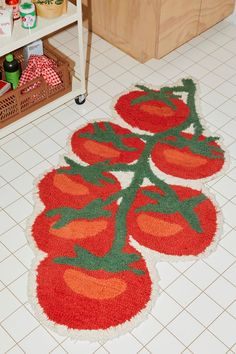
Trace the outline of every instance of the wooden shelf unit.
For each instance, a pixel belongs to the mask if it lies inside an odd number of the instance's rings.
[[[75,97],[80,96],[86,96],[85,68],[85,64],[83,42],[82,11],[82,4],[81,0],[76,0],[75,5],[69,2],[68,3],[68,8],[67,13],[54,19],[46,19],[41,17],[37,17],[37,28],[29,30],[21,28],[20,20],[14,23],[13,33],[11,37],[0,37],[0,56],[4,56],[6,54],[24,46],[36,40],[46,36],[73,23],[77,22],[79,50],[79,69],[80,67],[79,77],[73,76],[72,91],[28,115],[12,123],[6,127],[2,127],[0,134],[0,138],[29,123],[40,117],[40,116],[49,112],[53,109]]]

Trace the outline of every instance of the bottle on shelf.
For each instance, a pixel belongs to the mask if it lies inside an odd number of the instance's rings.
[[[19,5],[20,1],[18,0],[5,0],[6,5],[12,8],[13,12],[13,20],[16,20],[20,19],[20,14]]]
[[[12,53],[8,53],[10,54],[7,54],[3,63],[4,73],[5,71],[5,77],[6,81],[10,83],[13,89],[16,89],[18,85],[20,77],[21,71],[20,63],[14,57]]]

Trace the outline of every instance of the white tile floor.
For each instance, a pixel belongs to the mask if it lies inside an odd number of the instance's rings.
[[[0,141],[0,316],[0,353],[18,354],[22,353],[33,354],[58,354],[69,353],[84,354],[93,353],[102,354],[109,353],[114,354],[124,352],[128,354],[140,353],[177,354],[215,354],[236,353],[236,182],[236,28],[225,20],[195,39],[179,48],[160,60],[151,59],[145,64],[141,64],[97,36],[93,34],[89,80],[89,93],[86,103],[82,106],[78,106],[72,101],[9,135]],[[132,332],[103,344],[74,341],[61,337],[40,325],[32,312],[27,299],[27,274],[33,255],[24,235],[26,220],[33,208],[32,192],[33,180],[43,171],[57,164],[59,155],[64,152],[67,136],[74,130],[93,118],[107,118],[110,114],[110,104],[113,97],[131,85],[141,81],[156,85],[169,84],[190,75],[199,80],[202,114],[210,131],[222,136],[230,156],[230,166],[224,175],[208,183],[208,186],[218,201],[224,216],[224,226],[220,242],[216,252],[206,259],[193,262],[168,263],[164,262],[157,264],[162,292],[147,320]],[[54,36],[53,41],[59,48],[74,59],[78,58],[76,37],[76,30],[73,26]],[[85,45],[87,40],[87,33],[85,29]]]

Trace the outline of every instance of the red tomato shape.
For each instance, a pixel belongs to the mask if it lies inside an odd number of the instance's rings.
[[[48,210],[47,208],[37,216],[32,227],[32,236],[36,243],[38,248],[47,253],[59,256],[69,256],[74,257],[75,253],[74,249],[75,245],[79,245],[89,251],[98,256],[102,256],[110,250],[114,237],[115,214],[118,206],[114,204],[105,209],[111,211],[112,215],[109,217],[100,217],[92,220],[86,219],[77,219],[58,229],[53,228],[53,224],[60,218],[59,214],[53,217],[49,217],[45,214]]]
[[[125,147],[124,149],[117,146],[112,142],[102,142],[91,139],[93,138],[79,136],[80,134],[89,133],[93,135],[95,134],[95,130],[94,125],[90,123],[83,128],[79,130],[74,133],[71,140],[72,148],[73,152],[78,156],[84,161],[90,164],[93,164],[104,161],[109,161],[110,164],[119,163],[129,163],[137,160],[141,153],[144,147],[144,144],[142,140],[136,137],[121,137],[121,141]],[[131,131],[113,123],[109,123],[113,130],[119,138],[124,134],[131,134]],[[108,122],[99,122],[98,125],[102,132],[106,132],[107,130],[105,124]]]
[[[197,255],[203,252],[212,242],[217,228],[216,217],[216,209],[211,200],[207,198],[195,206],[194,210],[200,222],[201,227],[203,231],[199,233],[192,229],[184,217],[178,212],[167,214],[150,211],[136,211],[136,209],[141,207],[150,203],[155,203],[155,201],[142,193],[146,190],[160,193],[160,190],[154,186],[140,188],[128,216],[128,233],[137,241],[142,245],[163,254],[178,256]],[[201,192],[190,188],[179,186],[170,186],[177,194],[180,201],[199,196]]]
[[[138,275],[131,271],[125,271],[114,273],[101,270],[88,270],[72,266],[58,264],[54,263],[52,257],[47,257],[38,265],[37,272],[37,295],[39,303],[47,317],[58,324],[66,326],[71,329],[84,330],[91,330],[106,329],[117,326],[131,319],[141,311],[146,306],[150,299],[151,293],[151,280],[145,262],[142,258],[131,265],[144,271],[144,275]],[[129,253],[138,252],[129,246]]]
[[[104,173],[104,177],[111,179],[111,181],[102,180],[100,185],[90,183],[85,180],[82,176],[78,174],[74,175],[57,173],[58,170],[53,170],[43,177],[38,186],[40,200],[45,204],[47,208],[53,208],[66,207],[81,208],[86,205],[94,199],[99,198],[104,200],[112,194],[118,192],[121,188],[119,181],[110,173]],[[64,169],[70,170],[70,167],[61,167]]]
[[[154,133],[164,132],[172,128],[176,127],[185,121],[189,117],[190,111],[189,107],[182,100],[174,98],[175,99],[171,98],[170,101],[175,105],[176,109],[174,110],[164,102],[160,100],[151,100],[139,103],[133,104],[132,103],[133,100],[139,97],[145,96],[148,94],[143,91],[133,91],[120,97],[115,105],[115,109],[120,116],[129,124],[142,130],[147,131]]]
[[[223,152],[213,152],[213,157],[204,156],[199,153],[192,152],[188,146],[181,148],[170,145],[167,143],[157,143],[153,149],[152,154],[152,159],[154,163],[159,169],[165,173],[173,176],[182,178],[187,179],[198,179],[205,178],[211,176],[221,170],[223,166],[224,162],[224,156]],[[220,146],[215,142],[208,142],[208,148],[212,146],[213,147],[220,148]],[[181,136],[185,138],[190,140],[193,136],[192,134],[182,133]],[[207,137],[201,136],[197,141],[204,141]],[[176,139],[172,137],[168,139],[172,141]],[[214,158],[215,155],[218,158]]]

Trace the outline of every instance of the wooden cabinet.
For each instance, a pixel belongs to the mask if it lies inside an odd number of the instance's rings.
[[[160,2],[160,9],[158,13],[157,21],[159,21],[158,31],[156,33],[156,37],[157,45],[155,58],[160,58],[189,40],[197,35],[198,27],[199,12],[201,5],[201,0],[165,0]]]
[[[199,24],[198,33],[200,33],[206,30],[224,18],[228,16],[233,12],[235,5],[235,0],[202,0],[201,3],[201,9],[199,19]]]
[[[144,62],[151,58],[160,58],[205,30],[232,13],[235,5],[235,0],[83,0],[87,17],[88,26],[91,30],[141,62]]]

